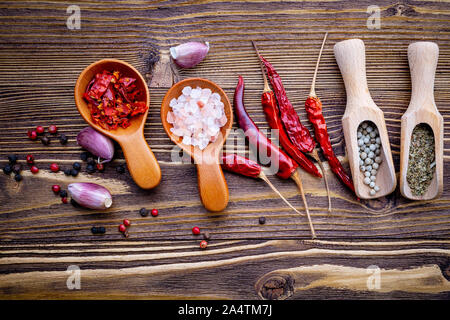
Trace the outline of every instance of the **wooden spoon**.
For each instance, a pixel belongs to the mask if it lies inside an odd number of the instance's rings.
[[[392,193],[395,189],[397,183],[396,178],[384,115],[381,109],[374,103],[369,92],[366,76],[365,57],[365,49],[363,41],[359,39],[351,39],[337,43],[334,47],[334,53],[344,81],[347,95],[347,103],[345,112],[342,120],[343,128],[350,168],[352,173],[356,194],[359,198],[366,199],[378,198],[386,195]],[[364,175],[360,172],[359,159],[359,148],[357,142],[357,130],[360,124],[365,121],[370,121],[374,123],[378,129],[381,141],[380,156],[382,159],[376,178],[376,184],[381,188],[375,195],[371,196],[369,192],[371,188],[363,183]]]
[[[109,137],[117,141],[123,150],[129,170],[134,180],[138,186],[144,189],[150,189],[155,187],[161,182],[161,173],[159,165],[153,153],[146,142],[144,136],[143,131],[148,112],[148,110],[143,114],[133,117],[130,122],[132,124],[126,129],[120,128],[113,130],[107,130],[96,124],[92,121],[87,102],[82,98],[88,84],[97,73],[101,73],[104,70],[121,72],[123,75],[136,78],[136,85],[141,91],[137,98],[140,101],[145,101],[148,107],[150,103],[150,97],[148,88],[144,79],[136,69],[126,62],[114,59],[104,59],[91,64],[82,71],[76,83],[74,92],[76,105],[80,113],[87,123],[96,130]]]
[[[175,84],[166,94],[163,100],[161,108],[161,119],[165,130],[172,141],[193,158],[197,168],[198,180],[198,184],[201,200],[206,209],[217,212],[225,209],[228,203],[229,195],[227,184],[220,165],[221,150],[232,126],[233,120],[233,114],[231,105],[227,96],[223,90],[217,85],[209,80],[198,78],[189,78],[181,81]],[[177,98],[182,94],[182,90],[185,86],[207,88],[219,94],[224,105],[224,110],[228,121],[220,130],[219,138],[215,142],[211,142],[205,149],[201,150],[197,147],[187,145],[182,143],[182,138],[173,134],[170,130],[173,126],[167,122],[167,115],[170,110],[170,102],[173,98]]]
[[[441,195],[443,190],[443,141],[444,125],[443,118],[436,106],[434,98],[434,82],[439,52],[437,44],[430,42],[417,42],[409,45],[408,50],[408,56],[411,74],[412,84],[412,91],[411,100],[408,108],[401,119],[401,146],[400,169],[400,191],[404,197],[414,200],[427,200],[435,198]],[[409,157],[410,146],[412,131],[417,125],[422,123],[430,126],[434,133],[435,149],[435,173],[431,182],[426,192],[422,196],[413,195],[406,179]]]

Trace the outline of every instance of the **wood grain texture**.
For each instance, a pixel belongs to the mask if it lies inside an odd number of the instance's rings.
[[[81,30],[67,30],[67,2],[0,1],[0,163],[4,166],[7,154],[16,153],[23,160],[26,154],[33,153],[41,170],[36,176],[24,170],[24,180],[18,185],[12,177],[0,174],[0,294],[1,299],[40,298],[180,299],[184,298],[265,299],[420,298],[449,300],[450,258],[450,192],[449,188],[450,134],[448,129],[450,118],[450,9],[447,1],[378,1],[381,11],[381,30],[370,30],[366,27],[368,7],[373,1],[201,1],[106,1],[80,0]],[[321,99],[334,150],[348,169],[341,122],[346,102],[345,87],[333,54],[334,43],[351,38],[361,38],[365,43],[368,88],[374,101],[384,112],[395,168],[399,172],[400,123],[411,97],[411,84],[407,54],[408,44],[417,41],[432,41],[438,43],[440,51],[435,80],[435,102],[444,120],[444,189],[441,197],[431,201],[411,201],[402,197],[398,189],[391,195],[375,200],[357,200],[330,172],[325,161],[332,197],[333,212],[329,215],[323,181],[302,172],[302,179],[318,240],[311,241],[307,219],[292,211],[261,181],[225,173],[230,195],[228,208],[222,213],[209,213],[203,208],[198,194],[195,165],[171,160],[177,154],[160,121],[160,106],[167,89],[177,80],[192,77],[206,78],[219,84],[231,98],[240,73],[246,80],[245,102],[250,115],[261,129],[268,129],[260,103],[263,81],[250,39],[256,40],[260,51],[275,67],[283,79],[289,97],[306,126],[311,130],[303,106],[308,93],[319,48],[325,30],[329,33],[318,74],[316,92]],[[75,141],[76,133],[86,126],[75,107],[73,89],[78,75],[88,64],[103,58],[116,58],[130,63],[143,74],[150,88],[150,108],[143,135],[159,162],[162,173],[161,185],[152,190],[139,189],[128,174],[116,174],[115,167],[125,161],[119,146],[116,157],[103,173],[88,174],[83,171],[76,179],[48,172],[49,163],[56,161],[64,168],[69,168],[81,152]],[[72,181],[89,181],[101,184],[112,190],[114,205],[103,213],[61,204],[50,188],[55,182],[65,187]],[[210,41],[211,49],[206,59],[192,70],[178,70],[170,65],[169,47],[189,40]],[[48,147],[27,139],[25,131],[38,125],[54,124],[70,139],[64,147],[55,138]],[[364,288],[364,274],[370,265],[377,265],[389,281],[378,290]],[[270,176],[270,180],[302,212],[303,206],[295,183]],[[81,290],[68,290],[66,268],[73,264],[81,267]],[[201,251],[190,229],[196,225],[211,234],[208,250]],[[125,218],[131,219],[130,238],[124,239],[116,227]],[[160,216],[143,218],[137,212],[141,207],[159,208]],[[225,151],[231,151],[239,135],[232,131],[227,140]],[[107,227],[105,236],[93,236],[89,228],[101,225]],[[266,216],[266,225],[257,224],[260,216]],[[237,152],[244,155],[248,149],[239,145]],[[403,280],[413,277],[412,286]],[[360,275],[348,277],[348,272]]]

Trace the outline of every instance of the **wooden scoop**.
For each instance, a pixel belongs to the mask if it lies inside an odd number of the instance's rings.
[[[370,95],[367,83],[365,63],[365,49],[363,41],[359,39],[352,39],[337,43],[334,47],[334,53],[344,81],[347,95],[347,103],[345,112],[342,120],[343,128],[350,168],[351,170],[356,194],[359,198],[366,199],[377,198],[392,193],[395,189],[397,183],[396,178],[384,115],[381,109],[377,107]],[[382,159],[376,178],[376,184],[381,188],[375,195],[371,196],[369,192],[371,188],[363,183],[364,176],[359,167],[359,148],[357,142],[357,130],[360,124],[365,121],[370,121],[374,123],[378,129],[381,142],[380,155]]]
[[[221,149],[232,126],[233,120],[233,114],[231,105],[227,96],[223,90],[217,85],[209,80],[198,78],[190,78],[176,83],[166,94],[163,100],[161,108],[161,118],[164,128],[170,139],[193,158],[197,168],[199,193],[202,202],[206,209],[216,212],[224,210],[228,204],[229,194],[226,181],[220,165]],[[196,146],[187,145],[182,143],[182,138],[173,134],[170,130],[173,126],[167,122],[167,115],[170,110],[170,101],[174,98],[178,98],[182,93],[183,88],[187,86],[194,88],[198,87],[205,88],[209,88],[211,91],[219,94],[224,105],[224,110],[228,121],[220,130],[219,138],[214,142],[210,142],[206,148],[201,150]]]
[[[74,92],[76,105],[80,113],[87,123],[96,130],[118,142],[122,149],[130,172],[134,180],[138,186],[144,189],[150,189],[155,187],[161,182],[161,173],[159,165],[153,153],[146,142],[144,136],[143,131],[148,112],[148,110],[143,114],[133,117],[130,121],[131,125],[127,129],[119,128],[112,130],[107,130],[96,124],[92,121],[87,102],[82,98],[88,84],[97,73],[103,72],[103,70],[114,71],[120,71],[123,75],[136,78],[136,85],[141,91],[137,98],[140,101],[146,101],[147,108],[150,103],[150,97],[148,88],[144,79],[136,69],[126,62],[114,59],[105,59],[96,62],[85,68],[80,75],[76,83]]]
[[[434,82],[439,52],[437,44],[430,42],[417,42],[409,45],[408,50],[408,56],[411,74],[412,84],[412,91],[411,100],[408,108],[401,119],[401,147],[400,170],[400,191],[404,197],[414,200],[427,200],[435,198],[441,195],[443,190],[443,141],[444,125],[443,118],[436,106],[434,98]],[[417,196],[412,193],[406,180],[412,131],[417,125],[422,123],[427,124],[433,129],[435,145],[435,173],[431,182],[426,192],[421,196]]]

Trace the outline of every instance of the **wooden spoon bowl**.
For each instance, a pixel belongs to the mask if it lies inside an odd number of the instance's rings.
[[[400,191],[404,197],[413,200],[429,200],[440,196],[443,191],[443,161],[444,121],[436,106],[434,98],[434,79],[438,60],[439,50],[437,44],[430,42],[416,42],[409,45],[408,50],[408,56],[411,74],[412,86],[411,100],[407,110],[401,119]],[[434,135],[435,149],[435,172],[432,180],[426,191],[423,195],[417,195],[413,194],[407,181],[407,174],[412,132],[418,124],[427,124],[432,130]]]
[[[228,203],[229,196],[227,184],[220,165],[220,156],[222,147],[230,131],[233,121],[233,114],[230,102],[225,92],[216,84],[208,80],[199,78],[189,78],[176,83],[166,94],[163,100],[161,108],[161,118],[165,131],[173,142],[193,158],[197,167],[199,192],[201,200],[206,209],[217,212],[225,209]],[[167,122],[167,115],[171,108],[169,104],[173,98],[178,98],[182,93],[182,89],[187,86],[194,88],[199,87],[203,89],[208,88],[213,92],[218,93],[224,106],[225,114],[227,118],[227,122],[220,130],[219,138],[215,141],[210,143],[205,149],[201,150],[196,146],[187,145],[182,143],[182,138],[173,134],[170,130],[173,126]]]
[[[351,39],[337,43],[334,48],[334,53],[344,81],[347,95],[347,103],[345,112],[342,121],[348,157],[356,194],[359,198],[366,199],[378,198],[391,193],[395,190],[397,182],[384,115],[382,111],[374,102],[370,95],[367,83],[365,61],[365,49],[363,41],[359,39]],[[369,186],[364,184],[364,175],[360,172],[359,159],[359,148],[357,142],[357,130],[360,124],[365,121],[371,121],[378,129],[381,142],[380,155],[382,161],[376,177],[376,183],[381,189],[374,195],[370,195],[370,190]]]
[[[104,70],[121,72],[123,75],[136,78],[136,87],[140,89],[140,93],[136,98],[140,101],[145,101],[148,108],[150,101],[150,97],[148,88],[144,79],[134,67],[124,61],[113,59],[105,59],[93,63],[84,69],[79,76],[74,89],[75,102],[79,112],[88,124],[96,130],[118,142],[122,149],[130,172],[134,180],[138,186],[144,189],[150,189],[155,187],[161,182],[161,173],[159,165],[153,153],[146,142],[144,136],[143,131],[146,119],[148,114],[148,110],[143,114],[135,116],[130,120],[131,125],[127,129],[119,128],[112,130],[107,130],[96,124],[92,120],[88,105],[83,97],[87,86],[96,74],[100,73]]]

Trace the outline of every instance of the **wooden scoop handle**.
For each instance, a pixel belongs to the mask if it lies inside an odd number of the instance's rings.
[[[229,195],[227,183],[217,157],[217,159],[213,158],[203,158],[201,163],[197,163],[198,184],[201,201],[206,209],[210,211],[216,212],[224,210],[228,203]]]
[[[359,39],[352,39],[339,42],[334,46],[334,54],[342,75],[345,85],[347,96],[348,105],[360,105],[361,100],[365,97],[370,96],[367,83],[365,61],[365,47],[363,41]]]
[[[129,135],[124,136],[119,142],[125,156],[128,168],[133,179],[138,186],[143,189],[150,189],[155,187],[161,182],[161,171],[158,163],[152,151],[146,142],[142,133],[140,134]]]
[[[408,50],[408,57],[412,83],[412,97],[411,95],[412,106],[420,106],[421,104],[425,105],[425,102],[432,102],[426,105],[434,105],[434,82],[439,53],[439,49],[436,43],[430,42],[416,42],[409,45]]]

